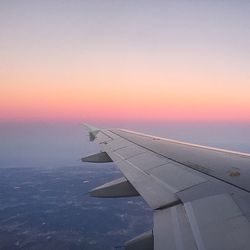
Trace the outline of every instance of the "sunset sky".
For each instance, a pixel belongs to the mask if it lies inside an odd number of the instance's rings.
[[[105,120],[112,121],[225,121],[250,122],[250,1],[192,1],[102,0],[44,1],[30,0],[0,0],[0,121],[92,121],[96,122]]]

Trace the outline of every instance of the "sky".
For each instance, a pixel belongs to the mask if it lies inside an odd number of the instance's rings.
[[[0,0],[0,122],[68,121],[73,122],[84,121],[93,122],[115,121],[124,122],[134,121],[161,122],[171,121],[200,122],[231,122],[250,123],[250,15],[250,1],[202,1],[188,0],[190,1],[106,0],[41,1],[35,0]]]

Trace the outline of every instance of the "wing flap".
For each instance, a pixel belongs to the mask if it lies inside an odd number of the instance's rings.
[[[219,195],[211,196],[185,203],[184,205],[191,227],[198,249],[214,250],[218,249],[219,250],[234,250],[238,249],[245,250],[249,249],[250,241],[250,225],[247,219],[234,201],[231,195],[227,194],[221,194]]]
[[[195,249],[202,250],[245,250],[249,249],[250,241],[250,225],[248,220],[234,201],[230,194],[220,194],[181,204],[165,209],[154,211],[154,250],[163,250],[168,246],[167,250],[191,250]]]
[[[164,250],[166,249],[171,250],[193,250],[198,249],[194,239],[190,224],[186,215],[186,212],[183,205],[179,205],[166,209],[158,210],[154,211],[154,226],[153,230],[154,234],[154,250]]]

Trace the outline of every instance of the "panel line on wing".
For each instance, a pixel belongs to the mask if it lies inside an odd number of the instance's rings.
[[[143,174],[150,176],[150,174],[144,171],[132,163],[128,161],[124,160],[120,157],[120,155],[115,152],[113,152],[114,154],[122,159],[122,161],[127,163],[137,170]]]
[[[179,220],[178,217],[177,210],[176,206],[169,208],[172,210],[170,211],[172,216],[171,215],[173,227],[174,232],[174,236],[176,244],[176,250],[184,250],[184,246],[183,245],[181,233]]]
[[[158,182],[159,182],[163,185],[168,189],[174,193],[177,193],[179,191],[173,187],[169,185],[165,182],[164,182],[155,176],[151,174],[149,174],[150,176]]]
[[[189,221],[191,225],[191,229],[193,233],[196,243],[198,247],[198,250],[206,250],[205,246],[204,245],[198,225],[197,221],[195,217],[194,212],[192,207],[191,202],[186,202],[188,203],[184,203],[184,206],[187,214],[189,218]]]
[[[124,160],[128,160],[132,158],[142,154],[146,152],[141,152],[139,153],[138,153],[134,155],[129,157],[125,157],[122,155],[118,153],[117,154]],[[115,151],[114,150],[114,152],[115,152]]]

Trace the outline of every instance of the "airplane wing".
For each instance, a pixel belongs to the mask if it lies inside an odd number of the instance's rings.
[[[100,144],[102,152],[82,159],[82,161],[95,162],[114,162],[121,171],[124,177],[96,188],[89,193],[94,197],[124,197],[141,195],[153,211],[153,229],[125,243],[125,249],[130,250],[134,249],[175,250],[245,250],[250,249],[250,165],[250,155],[241,153],[196,145],[147,135],[120,129],[99,129],[87,126],[90,139]]]

